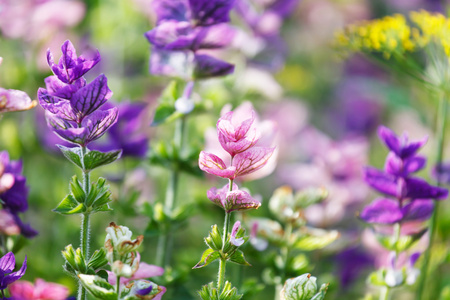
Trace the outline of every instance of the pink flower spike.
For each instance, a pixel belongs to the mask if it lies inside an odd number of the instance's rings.
[[[260,134],[256,130],[256,128],[252,128],[255,118],[255,113],[252,109],[252,114],[251,118],[240,122],[239,124],[235,124],[238,122],[233,117],[233,112],[231,111],[227,113],[217,121],[217,129],[219,141],[224,150],[225,150],[233,157],[237,154],[245,151],[256,144],[260,138]]]
[[[35,284],[33,284],[27,281],[19,281],[12,284],[9,289],[12,299],[19,300],[45,300],[49,299],[54,300],[62,300],[66,299],[69,295],[69,289],[62,285],[54,283],[44,281],[43,279],[36,279]]]
[[[236,173],[235,177],[244,175],[249,174],[258,170],[265,166],[267,162],[272,155],[276,147],[254,147],[244,152],[237,154],[234,158],[233,162],[233,166],[236,167]]]
[[[199,158],[199,166],[201,170],[210,174],[218,176],[224,178],[233,179],[237,176],[235,174],[236,168],[233,166],[227,168],[225,164],[222,159],[215,155],[201,151]]]

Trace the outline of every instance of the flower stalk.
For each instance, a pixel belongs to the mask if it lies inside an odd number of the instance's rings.
[[[423,265],[422,266],[420,279],[416,296],[416,300],[421,300],[423,295],[428,273],[431,251],[436,234],[439,206],[439,201],[435,200],[433,213],[430,220],[429,233],[429,244],[425,252],[424,257]],[[438,117],[436,127],[437,143],[436,152],[436,164],[438,171],[442,164],[443,158],[443,154],[445,131],[447,112],[448,108],[448,104],[446,98],[446,93],[442,91],[442,94],[439,100],[438,111],[437,113]],[[441,176],[437,176],[437,186],[441,186]]]

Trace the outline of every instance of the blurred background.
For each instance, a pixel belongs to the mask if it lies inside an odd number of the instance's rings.
[[[229,47],[220,51],[220,56],[237,65],[234,74],[218,79],[205,80],[197,84],[194,93],[203,106],[188,123],[189,147],[194,163],[199,151],[206,147],[213,148],[211,134],[224,106],[252,105],[259,115],[260,124],[266,128],[262,137],[272,138],[278,153],[272,164],[254,180],[241,183],[263,203],[259,209],[237,217],[244,220],[272,217],[267,204],[275,189],[286,184],[297,190],[311,186],[328,188],[329,196],[323,203],[310,207],[304,212],[307,223],[316,228],[339,231],[339,238],[326,247],[312,251],[298,249],[292,275],[309,272],[318,277],[320,283],[330,282],[328,299],[362,299],[367,290],[365,279],[368,273],[380,264],[380,250],[375,245],[370,230],[356,218],[357,212],[375,197],[362,180],[361,168],[368,164],[382,169],[387,151],[376,137],[376,127],[382,123],[400,134],[406,130],[412,139],[430,136],[421,153],[433,160],[433,135],[436,101],[405,78],[394,77],[363,57],[356,55],[343,59],[332,47],[335,32],[350,23],[418,9],[446,12],[446,1],[428,0],[294,0],[296,8],[260,23],[260,29],[274,32],[271,40],[249,28],[234,10],[231,14],[232,23],[238,33]],[[105,73],[114,94],[111,100],[122,108],[120,121],[115,131],[118,136],[130,128],[135,143],[122,139],[119,144],[130,146],[120,161],[95,171],[92,177],[107,177],[113,192],[112,212],[92,217],[92,248],[103,246],[106,226],[112,221],[129,227],[136,234],[145,234],[144,245],[141,249],[142,261],[155,264],[157,227],[152,225],[150,207],[164,198],[168,177],[167,167],[153,158],[159,144],[173,140],[173,123],[150,127],[159,96],[172,79],[149,74],[150,45],[143,34],[154,27],[155,17],[150,0],[0,0],[0,57],[4,57],[0,69],[0,88],[24,90],[32,99],[36,99],[37,90],[51,73],[46,61],[47,48],[59,60],[61,44],[69,38],[79,53],[89,57],[97,48],[103,60],[87,75],[88,82],[100,73]],[[39,106],[29,111],[4,114],[0,122],[0,150],[7,150],[13,160],[22,159],[28,188],[30,209],[22,218],[39,231],[39,235],[29,240],[18,254],[18,262],[28,255],[28,269],[23,279],[32,281],[37,277],[66,285],[75,293],[76,283],[63,273],[61,251],[69,243],[79,246],[79,218],[62,216],[50,211],[67,195],[69,179],[79,171],[65,160],[55,145],[62,143],[47,127],[43,111]],[[181,175],[177,204],[190,204],[189,217],[180,224],[175,235],[173,266],[159,282],[170,282],[166,299],[196,299],[195,291],[216,277],[216,264],[192,271],[205,247],[203,240],[213,224],[223,224],[223,212],[206,198],[206,191],[213,186],[223,186],[225,181],[202,175],[199,171]],[[249,243],[244,250],[252,267],[230,266],[226,273],[244,295],[244,299],[273,299],[275,276],[271,273],[277,252],[276,246],[270,245],[262,252]],[[448,265],[448,237],[450,231],[449,204],[443,204],[439,226],[440,252],[433,256],[434,267],[440,269],[439,294],[450,293]],[[252,0],[261,13],[272,1]],[[98,141],[98,149],[115,138],[110,133]],[[412,299],[411,291],[400,291],[397,299]],[[431,164],[419,176],[430,178]],[[449,159],[450,148],[446,147],[443,157]],[[127,113],[130,105],[136,108]]]

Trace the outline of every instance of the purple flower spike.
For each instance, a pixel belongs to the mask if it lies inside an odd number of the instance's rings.
[[[15,266],[15,258],[13,253],[9,252],[4,256],[0,259],[0,290],[7,289],[8,285],[21,278],[25,273],[27,266],[27,260],[26,256],[21,268],[18,271],[11,273]]]
[[[250,209],[257,209],[261,204],[259,201],[251,197],[249,193],[245,191],[239,190],[237,185],[233,183],[233,187],[232,191],[229,191],[229,183],[222,188],[218,189],[214,187],[207,191],[207,197],[215,204],[221,207],[228,213],[234,211],[242,211]]]
[[[53,56],[49,49],[47,52],[47,61],[53,72],[62,82],[70,84],[76,80],[81,77],[96,65],[100,60],[100,55],[98,51],[95,56],[92,60],[88,60],[82,56],[77,57],[76,51],[72,43],[68,40],[61,46],[62,55],[57,66],[56,63],[55,65]]]
[[[393,224],[400,221],[403,217],[402,209],[401,210],[397,201],[381,198],[383,199],[378,199],[374,201],[369,205],[364,208],[360,215],[361,219],[368,223],[389,224]]]
[[[222,159],[215,155],[201,151],[199,158],[199,166],[201,170],[213,175],[215,175],[224,178],[234,179],[236,176],[235,172],[237,167],[231,166],[227,168],[225,164]]]
[[[419,148],[423,146],[429,137],[425,137],[421,140],[414,142],[409,142],[407,134],[405,132],[401,137],[396,136],[394,132],[388,128],[381,125],[378,130],[378,134],[381,140],[385,143],[388,148],[401,158],[404,159],[413,155],[417,152]]]

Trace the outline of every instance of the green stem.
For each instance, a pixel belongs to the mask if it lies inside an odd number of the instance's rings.
[[[428,247],[425,252],[424,257],[423,265],[422,266],[420,279],[418,287],[416,299],[418,300],[422,299],[427,278],[430,260],[431,252],[432,245],[435,238],[437,225],[438,215],[438,211],[439,201],[435,200],[433,213],[430,221],[429,234],[429,243]],[[443,152],[445,131],[447,112],[447,108],[446,93],[442,92],[439,102],[436,134],[437,136],[437,143],[436,166],[438,169],[441,167],[443,158]],[[438,176],[437,185],[440,186],[441,182],[440,176]]]
[[[156,265],[166,267],[170,266],[172,254],[173,242],[173,232],[171,224],[168,223],[164,233],[159,237],[157,246],[156,261]],[[175,166],[170,170],[169,180],[164,201],[164,210],[167,215],[171,216],[176,202],[176,197],[180,171]],[[183,116],[176,121],[174,136],[174,146],[179,152],[183,147],[185,136],[185,129],[187,116]],[[193,82],[187,82],[185,90],[184,97],[190,97],[192,92]]]
[[[90,211],[86,211],[82,216],[81,227],[81,250],[86,260],[90,259],[89,258],[89,251],[90,229]],[[83,188],[86,195],[90,194],[89,193],[90,187],[90,172],[85,170],[83,165]],[[78,300],[83,300],[87,299],[86,291],[80,282],[78,291]],[[87,148],[82,146],[82,161],[84,161],[84,156],[87,152]]]
[[[219,267],[217,285],[217,290],[219,294],[220,294],[224,285],[225,279],[226,259],[226,258],[221,257]],[[226,212],[225,215],[224,227],[222,241],[222,253],[223,251],[228,237],[229,225],[230,227],[231,212]],[[233,184],[233,180],[230,180],[230,188],[231,190]]]
[[[117,300],[120,300],[120,282],[121,276],[117,276],[116,286]]]
[[[382,287],[379,300],[388,300],[389,298],[389,294],[390,288],[386,286]]]
[[[280,282],[277,283],[275,287],[275,299],[279,299],[280,297],[280,293],[286,279],[286,269],[288,262],[291,249],[290,248],[290,238],[292,234],[293,226],[294,225],[290,222],[286,223],[284,238],[285,245],[281,248],[281,256],[283,264],[283,267]]]

